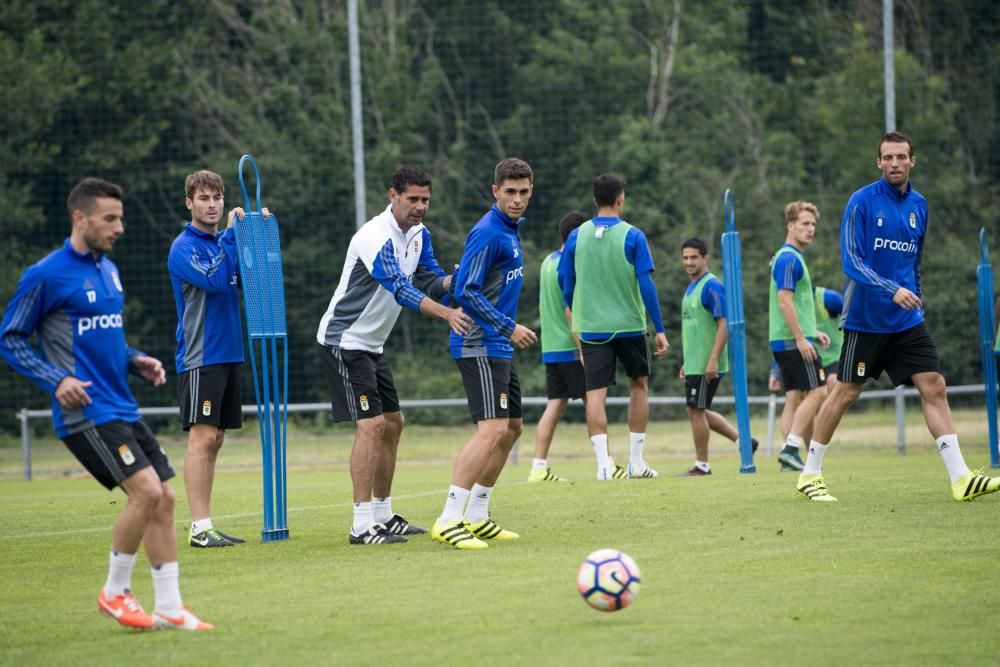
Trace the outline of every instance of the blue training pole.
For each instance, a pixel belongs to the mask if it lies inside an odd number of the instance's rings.
[[[994,351],[994,337],[997,331],[994,313],[993,271],[988,258],[988,241],[985,229],[980,229],[980,263],[977,269],[977,284],[979,315],[981,360],[983,368],[988,429],[990,459],[992,468],[1000,468],[1000,443],[998,439],[997,402],[997,363]]]
[[[751,439],[747,379],[746,352],[746,334],[742,278],[741,247],[740,237],[735,227],[735,207],[731,190],[727,189],[724,195],[724,213],[726,221],[726,232],[722,234],[723,267],[725,284],[727,329],[731,379],[737,418],[741,473],[755,473],[756,469],[753,459]]]
[[[262,462],[263,520],[262,543],[287,539],[289,535],[287,524],[287,448],[288,351],[282,264],[277,220],[272,213],[265,219],[261,212],[261,178],[256,164],[250,155],[243,155],[239,163],[238,176],[244,199],[246,215],[235,226],[238,247],[252,369],[261,442]],[[253,170],[256,182],[256,211],[252,206],[244,180],[244,164],[249,164]]]

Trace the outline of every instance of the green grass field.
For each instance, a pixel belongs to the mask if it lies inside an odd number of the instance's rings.
[[[9,476],[0,485],[4,529],[0,535],[0,580],[7,584],[0,616],[0,665],[106,665],[149,660],[159,664],[539,665],[646,664],[997,664],[1000,642],[994,633],[998,589],[996,528],[1000,496],[960,504],[950,500],[944,468],[915,416],[907,457],[898,457],[891,446],[863,446],[893,442],[894,427],[876,414],[849,419],[826,460],[826,479],[839,504],[811,504],[793,493],[794,477],[762,457],[755,475],[740,475],[732,446],[713,440],[715,475],[698,480],[670,477],[690,465],[689,440],[684,423],[659,423],[650,428],[650,461],[661,471],[661,479],[603,483],[591,481],[592,465],[582,425],[566,425],[557,435],[552,465],[573,484],[527,484],[530,443],[502,477],[493,501],[494,518],[521,533],[523,539],[476,553],[459,552],[422,537],[400,546],[349,547],[350,483],[344,464],[351,443],[348,430],[328,435],[296,434],[291,443],[289,542],[203,551],[181,548],[182,591],[189,606],[218,627],[213,633],[126,632],[97,612],[94,599],[105,576],[111,525],[124,499],[77,475],[20,482]],[[414,428],[404,434],[393,508],[428,527],[441,509],[452,457],[469,430]],[[250,429],[224,451],[214,497],[216,522],[228,532],[253,538],[260,527],[260,478]],[[610,615],[586,607],[574,588],[575,567],[588,552],[609,545],[631,553],[642,569],[642,590],[633,606]],[[963,416],[964,450],[970,465],[987,463],[985,440],[969,412]],[[142,556],[133,583],[139,601],[152,608],[152,585]],[[62,459],[53,443],[39,443],[38,463],[58,471]],[[182,442],[163,438],[176,468],[181,469]],[[0,471],[17,470],[17,452],[4,448]],[[179,498],[178,536],[186,534],[187,504]],[[621,432],[612,431],[612,449],[624,461]]]

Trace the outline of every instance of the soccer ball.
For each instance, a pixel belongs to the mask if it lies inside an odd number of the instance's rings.
[[[602,611],[616,611],[629,605],[640,590],[640,571],[633,559],[622,551],[615,549],[607,548],[594,551],[581,563],[577,573],[577,587],[584,600],[593,608]]]

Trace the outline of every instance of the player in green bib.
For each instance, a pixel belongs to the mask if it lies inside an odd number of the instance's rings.
[[[844,338],[839,322],[843,307],[843,297],[841,293],[830,288],[814,287],[814,294],[817,329],[828,335],[830,339],[829,347],[818,349],[821,364],[824,370],[828,395],[836,384],[839,371],[839,360]],[[798,406],[798,399],[786,399],[780,419],[780,426],[785,439],[789,434],[793,416]],[[781,392],[780,371],[776,362],[773,362],[769,379],[768,388],[771,392]],[[810,424],[802,435],[804,441],[811,440],[812,424]]]
[[[647,339],[647,313],[655,328],[655,357],[663,357],[668,348],[655,285],[652,280],[653,262],[645,234],[620,218],[625,199],[624,180],[613,174],[604,174],[594,179],[593,189],[598,215],[572,232],[567,239],[559,266],[559,280],[565,303],[571,305],[574,331],[579,334],[585,367],[587,425],[597,460],[597,479],[654,478],[659,475],[644,459],[645,432],[648,421],[648,380],[652,367]],[[630,435],[630,462],[628,468],[616,465],[609,452],[606,408],[607,387],[614,384],[618,362],[629,377],[630,398],[628,416]]]
[[[769,339],[772,353],[781,373],[781,381],[786,394],[786,400],[796,404],[788,434],[778,458],[782,470],[801,470],[805,467],[799,451],[804,443],[804,434],[810,430],[816,413],[826,395],[824,370],[814,340],[823,348],[829,347],[829,337],[817,328],[815,299],[811,280],[804,256],[805,249],[811,244],[820,213],[814,204],[804,201],[794,201],[785,206],[786,241],[774,256],[772,263],[769,305]]]
[[[679,376],[685,383],[685,399],[695,447],[696,459],[693,467],[679,476],[695,477],[711,475],[708,453],[710,431],[714,431],[735,442],[738,437],[737,430],[720,414],[711,410],[711,404],[721,379],[728,370],[727,331],[725,312],[725,293],[723,285],[708,269],[709,255],[706,243],[699,238],[690,238],[681,245],[682,264],[691,281],[682,300],[682,337],[683,363]],[[754,438],[751,445],[756,452],[758,444]]]
[[[547,256],[541,265],[539,281],[539,312],[541,328],[542,359],[546,372],[547,405],[536,427],[535,453],[528,481],[567,481],[554,473],[548,465],[547,458],[557,424],[566,410],[569,399],[585,398],[585,380],[578,340],[571,331],[569,324],[569,310],[564,303],[563,296],[558,280],[558,266],[566,240],[570,233],[591,217],[587,214],[579,211],[570,211],[560,220],[559,228],[562,244],[559,249]]]

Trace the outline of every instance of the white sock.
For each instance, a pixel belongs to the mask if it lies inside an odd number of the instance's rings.
[[[822,470],[823,458],[828,445],[819,443],[812,439],[808,449],[808,453],[804,468],[801,474],[806,475],[817,475],[822,474]]]
[[[547,469],[547,459],[534,458],[532,462],[532,470],[541,469]]]
[[[472,523],[478,523],[488,518],[488,505],[493,491],[493,487],[485,487],[477,483],[471,488],[469,501],[465,516],[466,520]]]
[[[630,442],[630,461],[633,466],[641,467],[645,464],[643,454],[646,433],[636,433],[630,432],[629,436]]]
[[[936,439],[938,449],[947,468],[951,483],[953,484],[959,479],[970,472],[965,462],[960,449],[958,439],[956,434],[946,434]]]
[[[155,611],[162,612],[169,616],[178,616],[183,606],[179,588],[179,567],[176,561],[151,567],[155,598]]]
[[[695,460],[695,467],[705,472],[710,472],[710,465],[707,461],[703,461]]]
[[[208,517],[200,520],[193,521],[191,525],[191,531],[192,535],[197,535],[206,530],[214,528],[212,518]]]
[[[360,535],[371,527],[375,522],[373,516],[373,506],[372,502],[353,503],[353,510],[354,516],[352,528],[352,532],[356,535]]]
[[[598,468],[612,468],[614,464],[608,452],[608,434],[599,434],[590,437],[597,460]]]
[[[374,497],[372,505],[374,523],[379,523],[384,524],[392,518],[393,514],[391,507],[391,496],[383,498]]]
[[[136,554],[126,554],[118,552],[112,549],[109,556],[109,565],[108,576],[104,588],[105,595],[109,598],[121,595],[127,590],[131,589],[131,576],[136,558]]]
[[[785,447],[792,447],[796,449],[800,449],[805,443],[803,437],[795,434],[788,434],[785,444]]]
[[[470,491],[454,485],[450,485],[448,494],[444,508],[439,520],[442,523],[462,518],[464,513],[466,502],[469,499]]]

